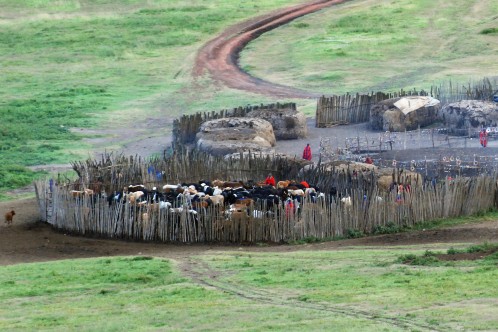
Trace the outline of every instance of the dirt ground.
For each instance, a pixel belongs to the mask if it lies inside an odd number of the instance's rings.
[[[4,212],[14,208],[16,212],[12,226],[0,222],[0,265],[80,258],[126,255],[142,255],[163,257],[181,261],[191,256],[216,251],[240,251],[275,252],[284,252],[300,250],[331,250],[353,246],[391,246],[421,244],[433,245],[439,243],[471,243],[498,242],[498,221],[463,225],[446,229],[419,231],[362,238],[303,245],[294,245],[242,246],[234,244],[223,245],[219,244],[187,245],[178,244],[148,243],[92,238],[71,235],[56,231],[49,225],[39,221],[39,210],[35,199],[26,199],[0,203],[0,211]]]

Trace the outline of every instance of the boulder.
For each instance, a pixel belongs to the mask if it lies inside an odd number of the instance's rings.
[[[440,104],[439,100],[426,96],[407,96],[407,97],[388,99],[377,103],[370,108],[370,120],[369,125],[371,129],[386,131],[398,131],[413,130],[430,125],[437,121],[437,115],[440,108]]]
[[[267,153],[274,153],[273,147],[276,141],[272,126],[269,122],[262,119],[250,118],[237,118],[223,118],[204,122],[201,126],[196,136],[196,145],[198,149],[208,152],[214,155],[225,155],[239,152],[250,151],[261,151]]]
[[[478,128],[492,126],[497,126],[498,122],[498,104],[489,101],[471,100],[463,100],[461,101],[445,105],[439,113],[439,117],[446,127],[447,127],[455,133],[467,134],[467,130],[463,130],[461,129]]]
[[[303,113],[298,111],[293,107],[289,107],[287,108],[280,108],[270,109],[266,108],[253,110],[246,115],[248,117],[264,119],[272,124],[274,133],[277,140],[287,140],[303,138],[307,137],[307,130],[306,117]]]

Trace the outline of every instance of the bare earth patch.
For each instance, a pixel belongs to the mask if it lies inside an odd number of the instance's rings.
[[[16,212],[13,225],[7,226],[4,222],[0,222],[0,265],[92,257],[130,255],[141,255],[163,257],[181,261],[189,257],[214,251],[282,252],[286,252],[302,250],[329,250],[342,249],[353,246],[383,246],[422,244],[454,243],[479,244],[498,241],[498,221],[467,225],[438,230],[422,231],[377,236],[304,245],[281,245],[271,244],[267,245],[241,246],[237,244],[199,244],[187,245],[181,244],[149,243],[76,236],[54,230],[50,225],[40,222],[40,215],[35,198],[5,202],[0,202],[0,209],[2,213],[14,208]]]

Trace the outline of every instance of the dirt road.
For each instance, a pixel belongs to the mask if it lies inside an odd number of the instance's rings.
[[[261,94],[286,98],[316,98],[320,95],[286,86],[274,84],[254,77],[243,71],[238,65],[239,53],[248,43],[266,32],[289,22],[297,18],[317,11],[327,7],[345,2],[347,0],[321,0],[275,11],[267,15],[261,16],[238,24],[231,27],[202,47],[198,52],[193,73],[198,77],[207,71],[215,81],[219,81],[231,88],[243,90]]]

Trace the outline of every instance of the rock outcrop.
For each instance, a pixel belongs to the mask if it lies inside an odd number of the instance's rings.
[[[204,122],[201,126],[196,136],[196,145],[198,149],[208,152],[214,155],[225,155],[239,152],[250,151],[261,151],[267,153],[273,153],[276,140],[271,123],[262,119],[243,117],[245,118],[225,118]]]
[[[464,135],[467,134],[467,129],[472,128],[476,129],[478,128],[491,126],[494,127],[498,125],[498,104],[490,101],[470,100],[462,100],[462,101],[449,104],[442,108],[438,116],[445,126],[457,134],[460,133]]]
[[[422,96],[407,96],[407,97],[388,99],[375,104],[370,110],[370,120],[369,125],[372,129],[386,131],[398,131],[413,130],[430,125],[437,121],[437,117],[440,106],[440,102],[432,97]]]
[[[307,135],[307,130],[306,117],[303,113],[298,111],[292,107],[288,107],[290,108],[262,109],[253,110],[246,115],[247,117],[264,119],[272,124],[274,133],[277,140],[287,140],[305,138]]]

